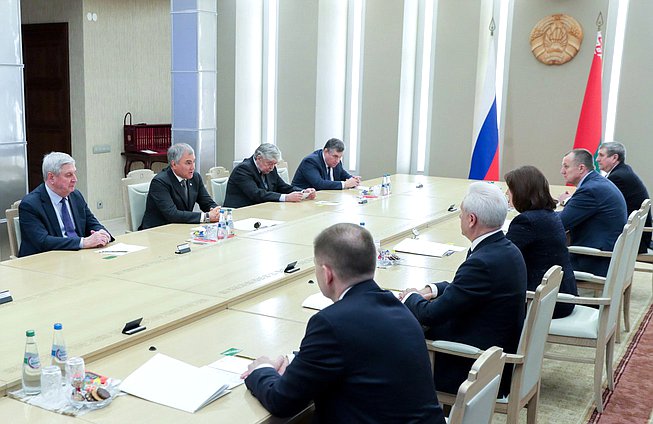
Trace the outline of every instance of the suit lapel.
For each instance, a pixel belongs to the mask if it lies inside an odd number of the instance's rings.
[[[184,205],[185,209],[188,209],[189,205],[188,204],[188,200],[181,184],[174,173],[170,167],[166,171],[168,174],[169,181],[173,188],[174,192],[179,199],[181,199],[182,205]],[[190,192],[190,185],[189,187],[188,186]]]
[[[70,211],[73,221],[75,225],[75,229],[77,233],[80,237],[84,237],[84,231],[81,231],[82,229],[80,218],[81,213],[78,207],[79,206],[78,202],[78,196],[76,195],[76,191],[75,191],[68,196],[68,203]],[[79,203],[81,203],[80,199]]]
[[[49,224],[52,231],[59,237],[63,237],[57,216],[51,200],[43,183],[40,187],[40,198],[42,203],[42,207],[46,215]]]
[[[322,179],[326,179],[329,180],[330,178],[327,172],[327,166],[324,160],[323,156],[322,151],[318,151],[317,155],[318,157],[318,161],[320,164],[320,172]],[[335,178],[335,174],[334,172],[334,176]]]

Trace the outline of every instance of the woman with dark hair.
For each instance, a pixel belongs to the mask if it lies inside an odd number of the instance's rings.
[[[567,245],[564,227],[558,215],[554,211],[557,202],[550,196],[548,180],[535,166],[523,166],[507,173],[504,177],[508,187],[509,202],[520,214],[513,219],[506,235],[520,250],[526,263],[528,280],[527,285],[528,290],[534,291],[540,283],[545,272],[553,265],[560,265],[564,273],[559,292],[578,296],[577,289]],[[574,304],[556,303],[553,318],[561,318],[569,315],[573,310]]]

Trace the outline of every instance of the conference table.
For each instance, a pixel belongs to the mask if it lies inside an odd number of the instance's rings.
[[[362,198],[360,190],[320,191],[315,200],[298,203],[267,203],[233,210],[234,221],[251,218],[282,221],[279,225],[252,231],[236,230],[234,238],[213,244],[192,244],[190,254],[175,254],[176,246],[187,241],[195,224],[174,224],[116,236],[116,242],[147,247],[124,256],[97,253],[99,249],[75,251],[54,251],[0,263],[1,288],[10,290],[15,301],[0,306],[0,339],[0,396],[0,415],[15,417],[15,422],[80,422],[103,423],[145,422],[156,417],[157,423],[196,422],[285,422],[289,420],[272,417],[242,385],[223,397],[192,414],[130,396],[119,396],[106,408],[75,418],[66,417],[31,406],[6,396],[10,392],[20,388],[21,368],[26,329],[35,329],[43,364],[48,356],[54,322],[63,322],[69,356],[84,356],[88,370],[123,379],[158,352],[200,367],[221,358],[221,352],[234,347],[251,357],[285,354],[297,349],[304,334],[306,321],[317,311],[300,306],[305,297],[319,292],[314,272],[312,244],[316,235],[326,227],[339,222],[363,223],[382,247],[390,249],[417,230],[420,239],[468,247],[470,243],[460,233],[457,209],[470,180],[399,174],[391,176],[392,194],[385,196]],[[419,287],[430,281],[450,280],[466,255],[463,251],[441,258],[403,254],[398,264],[377,270],[376,279],[381,287],[392,290]],[[129,336],[120,333],[125,323],[140,317],[148,330]],[[284,274],[285,265],[296,261],[299,272]],[[362,182],[369,187],[380,185],[381,178]],[[563,191],[565,187],[552,187],[553,195]]]

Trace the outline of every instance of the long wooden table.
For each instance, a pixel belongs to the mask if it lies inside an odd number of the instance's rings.
[[[358,190],[319,192],[317,200],[298,203],[270,203],[234,210],[234,219],[255,218],[282,220],[284,224],[250,232],[239,231],[234,239],[213,245],[192,245],[192,253],[179,255],[173,253],[177,245],[187,239],[193,225],[174,224],[116,237],[118,242],[146,246],[146,250],[111,258],[91,250],[72,252],[50,252],[0,263],[0,276],[4,286],[12,291],[15,301],[0,307],[0,336],[4,341],[0,349],[0,391],[19,389],[25,328],[36,328],[40,351],[44,362],[48,351],[54,322],[62,322],[70,354],[86,358],[89,369],[122,379],[152,356],[151,347],[197,366],[215,361],[226,348],[237,347],[250,356],[283,354],[297,348],[305,330],[305,322],[315,312],[301,308],[301,300],[318,290],[313,272],[312,241],[321,230],[337,222],[363,223],[385,247],[391,247],[417,227],[425,237],[444,237],[445,242],[463,242],[455,233],[458,211],[448,211],[450,205],[458,205],[471,181],[422,176],[394,175],[392,179],[392,195],[358,204]],[[157,422],[276,422],[241,385],[233,392],[192,415],[128,396],[118,398],[108,408],[85,415],[77,422],[112,423],[143,421],[156,417]],[[405,258],[403,264],[378,271],[377,280],[382,287],[399,289],[450,278],[461,260],[458,254],[439,261],[422,258]],[[123,323],[142,316],[148,329],[131,337],[120,334]],[[0,414],[35,410],[12,399],[4,398],[0,400]],[[25,422],[69,422],[64,418],[39,410],[29,414]],[[296,260],[301,270],[295,274],[283,274],[286,264]],[[363,182],[370,186],[380,183],[380,178]]]

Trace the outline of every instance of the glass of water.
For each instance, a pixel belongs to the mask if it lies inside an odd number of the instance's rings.
[[[53,401],[59,398],[61,392],[62,382],[62,378],[61,369],[56,365],[51,365],[43,368],[41,375],[41,394],[43,398],[49,401]]]
[[[85,374],[85,364],[83,358],[79,357],[70,357],[66,362],[65,368],[66,382],[70,389],[71,389],[72,395],[82,392],[84,382]]]

